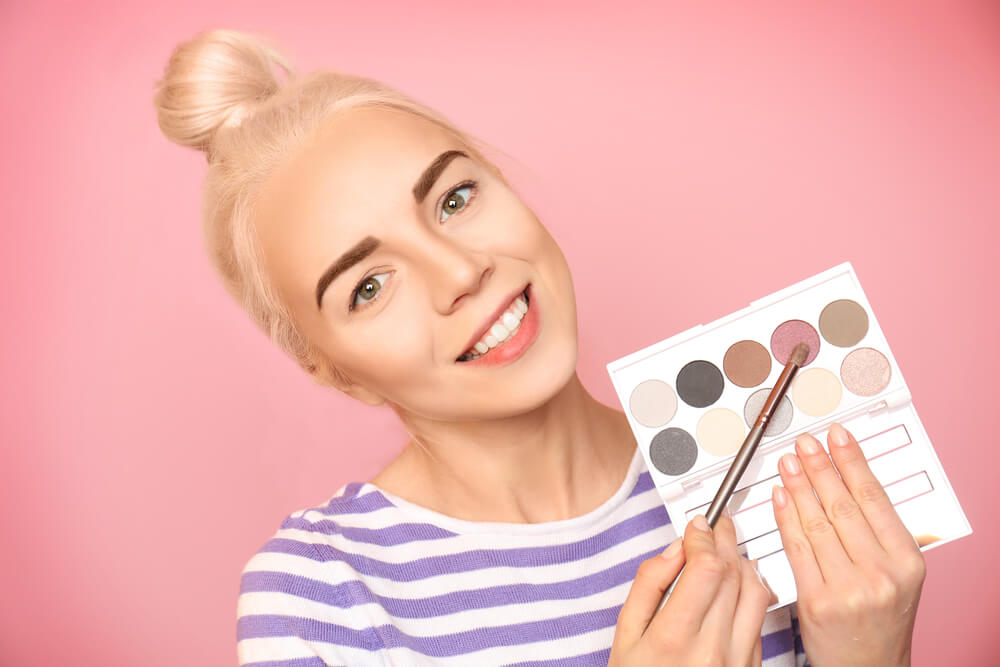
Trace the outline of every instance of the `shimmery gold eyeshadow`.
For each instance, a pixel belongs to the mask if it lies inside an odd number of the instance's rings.
[[[632,416],[642,425],[653,428],[662,426],[670,421],[676,412],[677,400],[674,390],[667,384],[659,380],[651,379],[637,385],[630,396],[629,407]]]
[[[842,299],[829,303],[823,310],[819,319],[819,328],[824,338],[832,344],[841,347],[852,347],[862,340],[867,333],[869,325],[868,315],[863,307],[855,301],[848,299]]]
[[[757,386],[766,380],[771,371],[771,356],[767,349],[758,342],[750,340],[744,340],[733,344],[727,351],[724,357],[723,366],[725,373],[734,384],[747,388]]]
[[[847,355],[842,363],[840,371],[844,384],[852,393],[862,396],[873,396],[887,387],[891,378],[891,367],[886,357],[880,352],[872,348],[866,347],[856,349]]]
[[[842,390],[840,381],[831,371],[818,367],[804,370],[798,373],[794,379],[790,391],[795,405],[804,413],[811,416],[824,416],[836,409],[842,399]]]
[[[726,408],[715,408],[706,412],[699,420],[696,431],[698,444],[709,453],[718,456],[725,456],[733,453],[738,450],[744,439],[747,430],[738,414]]]

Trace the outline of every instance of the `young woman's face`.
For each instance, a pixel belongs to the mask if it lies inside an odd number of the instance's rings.
[[[574,375],[577,358],[576,309],[570,273],[560,249],[536,217],[504,182],[445,130],[417,116],[396,110],[364,108],[338,113],[326,121],[311,141],[268,178],[254,217],[268,271],[304,333],[352,383],[344,389],[357,398],[374,404],[387,399],[409,413],[431,419],[460,420],[501,418],[530,410],[548,400]],[[526,292],[527,312],[520,306]]]

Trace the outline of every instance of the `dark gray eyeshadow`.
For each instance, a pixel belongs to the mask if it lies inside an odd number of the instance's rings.
[[[716,402],[722,394],[724,386],[723,376],[719,368],[710,362],[702,360],[691,361],[683,367],[678,374],[676,384],[677,392],[681,399],[691,406],[700,408],[709,406]]]
[[[670,427],[661,431],[654,436],[650,445],[650,458],[656,469],[665,474],[672,475],[680,475],[693,467],[697,458],[697,446],[693,437],[685,430],[675,427]]]

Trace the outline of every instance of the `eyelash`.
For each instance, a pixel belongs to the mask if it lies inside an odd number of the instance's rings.
[[[471,204],[475,200],[478,195],[478,182],[474,180],[468,179],[458,183],[448,190],[438,202],[434,212],[440,212],[445,201],[459,190],[466,187],[471,187],[474,191],[460,211],[449,215],[446,220],[457,215],[461,215]],[[356,285],[350,294],[348,306],[348,311],[350,312],[367,307],[379,299],[382,290],[384,286],[379,290],[378,294],[366,303],[360,306],[354,306],[362,285],[373,276],[378,274],[373,272],[365,275]]]

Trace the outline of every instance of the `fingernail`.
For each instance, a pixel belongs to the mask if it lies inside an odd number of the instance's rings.
[[[800,473],[801,469],[797,457],[791,453],[787,453],[781,457],[780,461],[782,465],[789,474],[795,475]]]
[[[699,514],[691,522],[696,529],[708,532],[711,530],[704,515]]]
[[[782,508],[786,505],[788,500],[786,492],[783,487],[779,485],[774,485],[772,491],[772,501],[777,507]]]
[[[797,439],[797,444],[802,452],[807,455],[814,455],[819,453],[821,448],[817,440],[810,435],[804,434]]]
[[[840,423],[833,423],[830,428],[829,432],[830,438],[832,443],[838,446],[845,446],[849,444],[849,435]]]
[[[727,505],[723,507],[722,512],[722,516],[724,516],[731,519],[732,515],[728,507],[728,505]]]
[[[668,560],[673,558],[680,552],[682,545],[682,541],[679,537],[678,539],[676,539],[662,552],[661,557]]]

